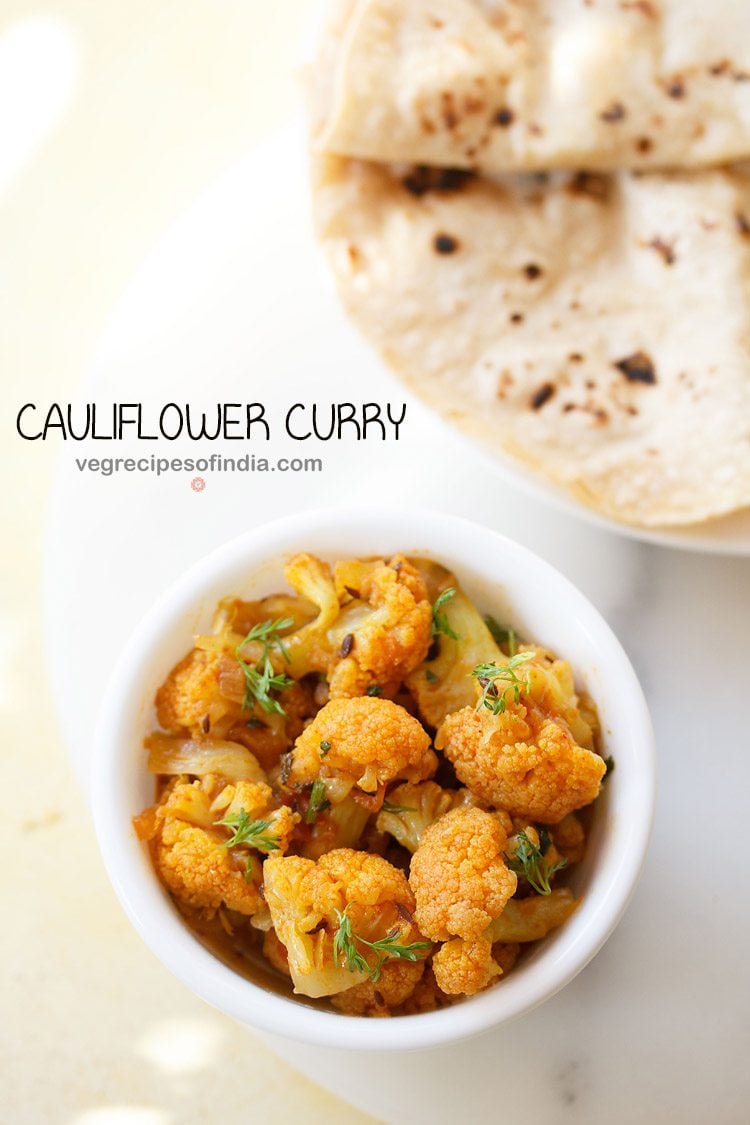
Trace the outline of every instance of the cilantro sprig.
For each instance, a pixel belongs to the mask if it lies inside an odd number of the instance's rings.
[[[281,692],[290,686],[293,681],[285,673],[275,673],[269,658],[265,657],[260,665],[252,666],[239,658],[239,662],[245,676],[245,693],[243,701],[243,710],[251,709],[255,700],[266,713],[285,716],[286,712],[279,700],[270,695],[272,691]]]
[[[233,835],[223,844],[227,848],[243,845],[267,852],[279,850],[280,838],[276,835],[267,831],[270,827],[270,820],[251,820],[244,807],[236,814],[214,822],[215,826],[221,826],[233,829]]]
[[[485,707],[494,715],[505,713],[507,692],[511,691],[515,702],[519,704],[522,691],[528,690],[529,684],[528,678],[524,681],[517,676],[516,668],[534,657],[532,651],[515,654],[504,666],[493,663],[478,664],[470,674],[478,679],[483,691],[476,708],[477,712]],[[502,683],[508,686],[501,687]]]
[[[270,619],[254,625],[234,652],[245,677],[245,692],[243,702],[243,710],[251,710],[256,702],[268,714],[287,715],[282,705],[272,692],[282,692],[292,684],[293,680],[284,673],[277,673],[272,664],[270,653],[272,648],[277,648],[288,663],[289,657],[280,634],[282,630],[292,627],[294,622],[293,618],[287,617],[274,620]],[[249,664],[243,657],[243,650],[249,643],[261,643],[262,653],[256,665]]]
[[[319,814],[330,806],[330,802],[327,797],[327,791],[325,783],[322,779],[318,778],[313,784],[311,789],[308,807],[305,814],[305,823],[309,825],[315,823]]]
[[[524,829],[515,836],[515,851],[508,861],[508,865],[516,874],[524,877],[528,883],[539,895],[546,896],[551,894],[551,878],[558,871],[567,866],[567,859],[563,858],[556,863],[550,864],[545,857],[546,848],[540,847],[533,842]]]
[[[442,591],[437,598],[433,605],[432,610],[433,619],[432,624],[432,636],[434,637],[441,634],[455,640],[460,640],[459,636],[451,627],[443,607],[456,595],[457,591],[454,587],[449,587]]]
[[[392,932],[374,942],[369,941],[354,932],[348,914],[348,905],[343,912],[336,910],[338,925],[334,938],[334,956],[337,962],[344,961],[348,972],[365,972],[375,984],[379,980],[383,963],[392,958],[415,962],[420,961],[432,947],[432,943],[423,941],[406,944],[400,944],[401,931]],[[364,946],[376,953],[376,961],[373,966],[359,950],[358,945]]]
[[[285,660],[289,662],[288,652],[280,635],[281,631],[290,628],[294,625],[294,618],[287,617],[274,620],[269,619],[252,627],[242,642],[239,648],[256,641],[263,643],[265,649],[275,646],[279,648]]]

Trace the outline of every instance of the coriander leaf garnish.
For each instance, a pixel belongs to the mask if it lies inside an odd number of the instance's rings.
[[[241,808],[237,814],[215,822],[215,826],[223,826],[233,829],[233,834],[223,845],[228,848],[244,845],[268,852],[278,850],[280,841],[278,836],[266,831],[270,826],[270,820],[259,820],[251,821],[249,816],[245,809]]]
[[[516,703],[520,702],[521,692],[528,690],[530,680],[522,681],[516,674],[516,668],[534,657],[532,652],[525,652],[514,655],[504,666],[494,663],[485,663],[477,665],[470,674],[478,679],[483,690],[476,708],[477,712],[484,706],[495,716],[506,712],[506,694],[511,689]],[[508,685],[500,690],[499,683],[504,683]]]
[[[250,710],[256,701],[266,713],[286,715],[286,712],[279,701],[270,695],[270,691],[283,691],[293,683],[292,679],[283,673],[276,673],[267,654],[257,666],[252,666],[238,657],[238,661],[245,675],[245,692],[243,700],[243,710]]]
[[[315,823],[319,814],[331,805],[327,797],[327,792],[325,784],[323,780],[319,778],[312,785],[308,807],[305,814],[305,823],[309,825]]]
[[[484,619],[487,626],[493,638],[498,645],[502,647],[507,647],[510,656],[515,657],[517,650],[517,636],[514,629],[510,626],[505,626],[501,625],[490,615],[486,615]]]
[[[323,758],[328,754],[331,749],[331,745],[330,741],[326,740],[322,740],[319,745],[320,757]]]
[[[283,630],[291,628],[294,624],[294,619],[289,617],[274,620],[270,619],[257,624],[251,628],[239,647],[242,648],[249,643],[256,642],[261,642],[266,650],[273,646],[277,646],[288,663],[289,661],[288,653],[279,634]]]
[[[270,658],[271,647],[277,647],[286,661],[290,659],[280,634],[281,630],[290,628],[295,623],[291,617],[263,621],[253,626],[234,652],[245,676],[245,692],[243,702],[243,710],[251,710],[256,701],[267,714],[287,715],[280,702],[271,696],[272,691],[278,692],[287,689],[294,681],[283,673],[276,673]],[[263,650],[260,658],[255,665],[249,664],[243,657],[243,648],[250,643],[261,643]]]
[[[460,640],[459,636],[451,627],[443,608],[456,594],[456,588],[449,587],[440,593],[433,606],[432,611],[433,616],[432,629],[432,635],[435,636],[442,634],[456,640]]]
[[[531,887],[539,894],[545,896],[550,895],[552,890],[550,880],[555,873],[567,866],[567,859],[563,858],[556,863],[550,864],[544,857],[544,851],[531,840],[524,829],[515,836],[515,851],[508,861],[508,866],[518,875],[523,876]]]
[[[400,944],[401,932],[393,932],[374,942],[368,941],[353,931],[347,907],[343,912],[336,910],[338,925],[334,938],[333,952],[337,962],[343,960],[349,972],[366,972],[374,983],[379,980],[383,963],[392,958],[416,962],[423,959],[423,951],[431,950],[432,946],[430,942],[415,942],[404,945]],[[358,948],[358,944],[366,947],[374,951],[377,959],[375,965],[370,965]]]
[[[383,690],[381,686],[377,684],[372,684],[367,689],[367,696],[372,697],[377,697],[381,696]]]
[[[370,968],[366,960],[358,950],[355,943],[356,939],[352,929],[347,907],[343,913],[336,910],[338,925],[334,938],[333,948],[334,958],[338,962],[345,958],[347,968],[349,972],[371,972]]]

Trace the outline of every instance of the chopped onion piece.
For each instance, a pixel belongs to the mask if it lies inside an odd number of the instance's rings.
[[[205,741],[174,738],[154,733],[145,740],[145,745],[148,750],[148,769],[155,774],[170,775],[187,774],[199,777],[214,773],[235,782],[243,780],[266,781],[266,776],[256,757],[245,747],[237,743],[217,740]]]

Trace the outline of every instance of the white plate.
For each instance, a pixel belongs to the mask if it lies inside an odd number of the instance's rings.
[[[742,936],[750,923],[750,911],[732,862],[717,863],[709,843],[720,829],[721,856],[744,860],[745,795],[750,787],[750,762],[743,741],[748,573],[743,561],[665,551],[610,534],[521,489],[414,402],[398,444],[345,442],[313,451],[327,460],[325,474],[206,475],[206,491],[192,492],[188,477],[91,476],[78,473],[73,458],[112,452],[102,441],[64,450],[58,467],[46,548],[47,636],[65,640],[50,646],[54,689],[67,742],[83,783],[87,781],[94,713],[112,663],[141,614],[173,578],[201,555],[247,526],[287,512],[374,496],[456,512],[495,527],[546,557],[585,591],[619,633],[649,693],[665,778],[650,859],[635,899],[616,935],[585,973],[541,1010],[464,1048],[389,1059],[355,1058],[277,1041],[277,1049],[311,1076],[384,1120],[463,1121],[468,1103],[477,1122],[511,1117],[533,1125],[575,1114],[577,1123],[656,1121],[655,1103],[685,1122],[741,1120],[747,1100],[742,1022],[750,983]],[[175,224],[141,269],[109,322],[82,398],[105,401],[265,401],[272,416],[294,401],[404,401],[404,393],[344,322],[314,247],[307,216],[305,167],[300,139],[292,134],[277,138],[242,161]],[[673,545],[740,553],[750,548],[750,537],[721,543],[715,532],[665,537]],[[721,706],[702,708],[706,673],[712,678]],[[279,439],[273,456],[299,455],[301,449]],[[703,1066],[685,1067],[687,1057],[703,1059]]]
[[[543,480],[522,465],[504,457],[500,451],[494,453],[465,439],[465,443],[493,464],[498,474],[508,481],[538,498],[573,516],[587,521],[595,526],[635,539],[677,549],[727,555],[750,556],[750,508],[702,524],[679,528],[644,529],[612,520],[579,502],[562,488]]]

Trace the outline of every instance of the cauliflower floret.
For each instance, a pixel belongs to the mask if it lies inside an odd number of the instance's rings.
[[[467,789],[457,790],[442,789],[434,780],[424,782],[399,784],[388,793],[387,800],[389,806],[403,811],[390,811],[386,807],[379,813],[376,823],[377,830],[391,834],[400,845],[413,853],[417,850],[424,830],[446,812],[462,805],[478,805],[478,800]]]
[[[187,906],[204,908],[214,913],[222,904],[243,915],[254,915],[264,907],[258,886],[244,877],[245,862],[224,846],[223,839],[218,833],[194,826],[186,821],[168,815],[164,820],[161,831],[154,844],[154,859],[161,879],[178,900]]]
[[[331,998],[333,1006],[345,1014],[381,1017],[386,1017],[392,1015],[392,1009],[402,1004],[411,996],[424,972],[424,960],[413,962],[396,960],[384,965],[376,982],[369,979]]]
[[[427,965],[423,974],[411,995],[391,1014],[404,1015],[412,1015],[436,1010],[444,1007],[452,1003],[452,999],[438,987],[432,967]]]
[[[287,807],[274,808],[271,788],[263,782],[244,781],[227,785],[218,775],[208,775],[201,781],[174,780],[165,790],[161,802],[154,808],[152,839],[156,866],[162,880],[181,903],[214,911],[223,905],[242,914],[254,916],[263,913],[264,905],[259,890],[261,869],[256,850],[267,851],[265,841],[270,840],[283,852],[300,817]],[[233,828],[217,824],[219,820],[239,817],[243,811],[248,822],[262,820],[267,823],[258,841],[227,847]]]
[[[221,742],[241,745],[251,751],[255,760],[266,768],[272,768],[303,729],[304,722],[315,710],[313,691],[306,685],[291,682],[282,693],[283,713],[266,713],[260,704],[246,698],[246,677],[236,653],[243,639],[235,634],[225,632],[196,638],[196,648],[171,671],[156,695],[157,716],[162,729],[177,733],[190,732],[193,742],[209,749]],[[264,650],[260,642],[250,642],[241,650],[245,661],[254,666],[262,657]],[[283,654],[275,650],[269,655],[276,672],[286,671]],[[158,734],[151,737],[166,746],[166,735]]]
[[[192,782],[178,776],[170,780],[162,791],[159,802],[146,812],[152,813],[152,832],[144,838],[153,839],[161,828],[166,817],[171,817],[208,829],[213,828],[217,818],[212,811],[212,800],[226,785],[216,775],[208,774],[203,778]]]
[[[511,899],[503,912],[491,925],[485,935],[493,942],[512,943],[523,943],[541,940],[552,930],[560,926],[571,916],[578,904],[569,888],[565,887],[553,890],[548,896],[534,895],[521,899]]]
[[[338,563],[333,575],[329,566],[314,556],[301,554],[290,560],[285,569],[286,578],[296,591],[319,608],[317,617],[284,639],[288,662],[286,669],[296,680],[311,672],[321,673],[328,679],[332,698],[359,696],[376,686],[387,694],[393,694],[407,674],[425,658],[430,642],[432,614],[425,585],[417,570],[405,559],[397,557],[388,562],[355,560]]]
[[[415,919],[420,930],[430,939],[445,941],[455,936],[471,939],[478,938],[501,912],[516,890],[517,878],[506,866],[502,857],[508,837],[496,816],[477,808],[461,807],[446,814],[424,831],[420,845],[411,861],[410,882],[416,901]]]
[[[563,719],[578,745],[593,750],[595,731],[599,729],[595,706],[587,696],[582,701],[576,693],[573,672],[569,662],[558,659],[550,652],[539,646],[531,645],[521,645],[518,652],[534,654],[523,666],[523,677],[526,681],[525,701],[550,717]]]
[[[455,938],[444,943],[433,957],[433,966],[436,982],[442,991],[450,995],[471,995],[482,990],[503,973],[502,969],[493,958],[491,941],[480,937],[469,940],[462,938]]]
[[[398,557],[387,562],[364,563],[358,560],[338,564],[335,570],[335,583],[340,597],[349,598],[330,633],[335,655],[327,670],[332,698],[365,695],[368,689],[376,685],[387,694],[392,694],[409,673],[425,659],[431,640],[432,612],[425,585],[419,574],[406,559]]]
[[[414,899],[405,876],[381,857],[347,849],[338,849],[324,855],[317,863],[302,857],[271,856],[264,864],[264,891],[276,933],[288,951],[289,967],[296,992],[315,997],[337,994],[371,980],[377,973],[378,958],[367,944],[398,934],[400,943],[411,944],[420,938],[412,917]],[[349,969],[345,955],[337,956],[334,942],[344,917],[348,923],[356,951],[364,959],[365,967]],[[386,954],[380,974],[381,978],[390,961]]]
[[[357,921],[358,908],[400,904],[410,915],[414,908],[414,897],[404,873],[378,855],[347,849],[336,849],[321,857],[317,866],[327,872],[344,887],[347,901],[352,908],[352,922]],[[394,917],[404,917],[397,910]],[[358,931],[369,938],[361,927]]]
[[[331,659],[331,643],[327,633],[338,617],[340,606],[329,565],[316,557],[305,553],[300,553],[289,560],[284,569],[285,578],[296,592],[318,609],[318,613],[309,623],[283,639],[287,657],[287,671],[293,678],[298,679],[311,672],[325,672]]]
[[[508,973],[514,965],[520,950],[519,943],[493,943],[487,935],[471,940],[455,938],[443,944],[433,957],[433,967],[436,983],[443,992],[449,995],[471,995],[482,990],[499,977]]]
[[[262,852],[280,851],[283,855],[289,848],[295,828],[301,819],[300,814],[285,805],[275,807],[272,789],[266,783],[244,782],[226,786],[212,804],[212,809],[216,814],[216,819],[227,820],[235,824],[241,817],[250,822],[260,822],[265,826],[257,832],[257,838],[248,841],[248,845]],[[231,824],[226,829],[231,832]]]
[[[556,824],[551,832],[552,841],[558,853],[570,864],[580,863],[585,853],[586,837],[584,829],[579,819],[573,812]]]
[[[251,821],[260,819],[271,810],[273,802],[273,793],[271,787],[263,782],[244,780],[234,784],[229,784],[224,787],[212,803],[211,810],[216,814],[215,820],[238,816],[243,809]]]
[[[365,696],[356,698],[331,700],[319,713],[297,740],[288,781],[293,785],[303,785],[314,781],[320,774],[337,773],[349,778],[360,788],[367,792],[375,792],[379,786],[395,779],[418,781],[431,775],[437,767],[437,760],[429,744],[429,737],[418,722],[402,708],[388,700]]]
[[[278,854],[269,856],[263,866],[264,894],[278,938],[286,948],[290,973],[296,993],[314,997],[331,995],[366,979],[367,973],[351,974],[335,962],[333,954],[333,935],[337,914],[345,908],[344,887],[312,860],[296,856],[284,857]]]
[[[299,814],[287,806],[282,805],[267,816],[268,824],[267,834],[276,841],[276,850],[283,854],[289,849],[294,831],[301,818]],[[259,845],[259,850],[265,851],[266,849]]]
[[[465,708],[447,717],[437,733],[435,744],[450,759],[460,780],[482,799],[511,813],[544,823],[555,824],[571,812],[590,804],[597,796],[607,766],[599,755],[577,745],[565,723],[549,717],[532,704],[515,703],[510,697],[504,713],[494,715],[486,709]]]
[[[155,695],[158,721],[164,730],[176,732],[187,730],[194,734],[202,734],[225,718],[233,709],[233,703],[222,694],[220,686],[220,664],[215,654],[195,649],[174,667]]]

